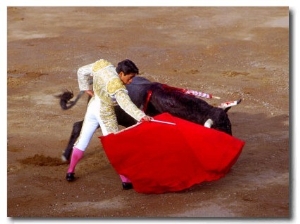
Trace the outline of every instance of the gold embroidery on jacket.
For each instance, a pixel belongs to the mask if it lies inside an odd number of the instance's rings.
[[[118,131],[118,125],[116,117],[114,110],[114,104],[113,97],[121,108],[138,121],[145,115],[143,111],[136,107],[129,97],[125,86],[119,77],[114,66],[109,62],[103,59],[101,59],[97,61],[92,65],[90,65],[85,69],[91,69],[92,74],[93,78],[93,88],[95,95],[99,97],[101,101],[101,107],[99,111],[101,120],[102,120],[108,132],[109,133],[113,133]]]
[[[116,93],[116,92],[120,90],[124,90],[126,89],[124,85],[120,79],[119,78],[115,78],[111,80],[110,80],[107,85],[107,92],[112,95]]]
[[[107,91],[107,84],[112,80],[117,78],[118,80],[118,75],[115,70],[115,67],[113,66],[107,66],[107,67],[98,71],[93,73],[93,86],[94,92],[101,100],[106,102],[107,103],[111,102],[112,100],[110,95]]]
[[[111,64],[111,63],[106,60],[102,59],[101,59],[97,61],[96,61],[93,66],[92,70],[94,71],[92,72],[96,72],[103,68],[108,66],[113,64]]]
[[[108,133],[114,133],[118,131],[118,125],[116,116],[114,111],[114,107],[111,105],[104,103],[103,103],[100,109],[99,114],[100,112],[100,117],[104,124]]]

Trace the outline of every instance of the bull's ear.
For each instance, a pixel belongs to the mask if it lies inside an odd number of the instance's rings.
[[[229,110],[230,109],[232,108],[230,107],[228,107],[223,110],[227,113]]]

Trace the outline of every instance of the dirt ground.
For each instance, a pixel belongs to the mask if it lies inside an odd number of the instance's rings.
[[[293,203],[290,185],[289,112],[289,9],[285,7],[134,7],[128,8],[114,7],[7,7],[8,46],[7,95],[7,216],[17,220],[21,218],[78,217],[117,218],[122,217],[143,218],[198,217],[278,218],[289,220],[293,215],[292,211]],[[108,161],[97,137],[101,135],[100,129],[95,135],[76,171],[77,180],[71,184],[65,180],[68,164],[61,161],[60,157],[68,142],[73,123],[82,119],[85,112],[87,96],[79,101],[76,106],[66,112],[61,109],[56,95],[66,88],[78,92],[76,72],[79,67],[103,58],[115,63],[126,58],[133,60],[140,69],[141,75],[151,80],[219,95],[221,100],[207,100],[215,106],[222,101],[242,98],[243,102],[229,111],[234,136],[247,142],[239,159],[226,176],[218,181],[200,184],[182,192],[153,195],[141,194],[132,190],[122,191],[120,179]]]

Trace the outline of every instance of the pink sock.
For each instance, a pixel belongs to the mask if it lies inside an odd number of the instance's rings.
[[[72,153],[70,164],[67,172],[70,173],[74,173],[75,169],[76,166],[78,162],[82,159],[84,155],[84,151],[79,150],[78,148],[74,147]]]
[[[122,175],[119,175],[123,183],[125,182],[126,183],[131,183],[131,181],[126,177]]]

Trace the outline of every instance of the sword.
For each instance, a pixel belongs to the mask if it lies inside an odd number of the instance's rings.
[[[172,125],[176,125],[176,123],[169,122],[157,120],[152,118],[150,121],[153,122],[161,123],[166,124]]]

